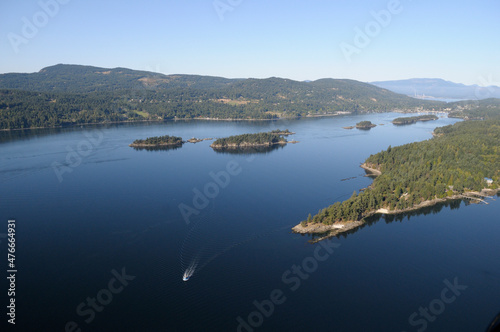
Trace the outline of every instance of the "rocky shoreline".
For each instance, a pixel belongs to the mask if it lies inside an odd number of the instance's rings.
[[[443,198],[436,198],[431,200],[427,200],[420,203],[410,208],[399,210],[390,210],[381,208],[377,210],[371,214],[394,214],[394,215],[418,210],[427,207],[433,206],[437,204],[452,200],[467,199],[472,199],[478,202],[482,202],[488,204],[481,198],[489,197],[493,196],[500,192],[500,188],[496,189],[485,188],[478,192],[472,191],[454,195]]]
[[[382,174],[380,170],[373,168],[369,167],[366,163],[363,163],[363,164],[359,166],[364,169],[370,173],[374,175],[378,176]]]
[[[362,226],[366,223],[363,221],[353,221],[351,222],[343,223],[339,223],[331,225],[317,224],[310,224],[305,227],[300,224],[292,228],[292,232],[300,234],[324,234],[310,242],[315,243],[328,238],[350,231]]]

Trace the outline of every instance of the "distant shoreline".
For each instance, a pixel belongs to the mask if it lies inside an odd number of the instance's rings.
[[[188,121],[192,120],[205,121],[269,121],[290,120],[294,120],[304,118],[311,118],[332,117],[344,115],[352,115],[352,113],[338,113],[334,114],[325,114],[311,115],[287,117],[280,117],[268,119],[252,119],[226,118],[222,119],[218,118],[183,118],[161,119],[128,120],[120,121],[93,122],[89,123],[61,124],[63,125],[54,126],[36,127],[22,128],[0,129],[0,132],[5,131],[35,130],[38,129],[53,129],[74,128],[86,126],[98,125],[121,124],[146,123],[158,123],[174,121]],[[390,113],[390,112],[407,114],[420,113],[423,111],[411,111],[398,109],[380,113]],[[448,114],[448,112],[436,111],[424,111],[427,113],[444,113]],[[365,114],[373,114],[379,112],[368,112]],[[348,130],[352,128],[344,128]]]
[[[145,120],[123,121],[119,121],[97,122],[92,123],[70,124],[66,124],[57,126],[39,127],[20,128],[4,129],[0,129],[0,131],[17,131],[24,130],[47,129],[77,128],[80,126],[98,125],[121,124],[146,123],[160,123],[174,121],[188,121],[192,120],[215,121],[272,121],[292,119],[298,119],[302,117],[282,117],[284,118],[262,119],[228,119],[206,118],[180,118],[157,120]]]
[[[0,132],[4,131],[8,132],[9,131],[34,130],[39,129],[54,129],[73,128],[96,125],[123,124],[146,123],[158,123],[174,121],[189,121],[193,120],[202,121],[266,121],[293,120],[304,118],[311,118],[332,117],[344,115],[352,115],[352,113],[338,113],[336,114],[325,114],[311,115],[287,117],[280,117],[268,119],[262,119],[226,118],[222,119],[218,118],[182,118],[160,119],[129,120],[119,121],[94,122],[86,123],[64,124],[56,126],[32,127],[26,128],[22,128],[0,129]],[[399,110],[392,110],[388,112],[380,112],[383,113],[391,113],[389,112],[409,114],[422,112],[420,111],[409,111]],[[446,113],[447,112],[427,111],[426,112]],[[373,114],[379,112],[369,112],[365,114]]]

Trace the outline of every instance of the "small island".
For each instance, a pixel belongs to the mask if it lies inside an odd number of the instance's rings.
[[[357,123],[355,127],[358,129],[370,129],[374,127],[376,127],[377,126],[370,121],[362,121],[358,123]]]
[[[415,123],[419,121],[431,121],[436,120],[439,118],[435,115],[420,115],[422,116],[404,117],[400,117],[393,120],[392,123],[395,125],[404,125],[411,124]]]
[[[151,137],[146,139],[138,139],[128,146],[132,147],[141,148],[163,147],[167,147],[182,146],[183,142],[181,137],[178,137],[166,135],[164,136]]]
[[[201,139],[194,137],[187,140],[188,143],[197,143],[208,140],[213,140],[213,138],[205,138]]]
[[[287,129],[283,130],[278,129],[271,131],[272,134],[276,134],[282,136],[286,136],[295,134],[295,132],[291,132]]]
[[[288,143],[298,143],[295,141],[288,141],[282,136],[286,136],[294,134],[288,130],[282,131],[280,129],[269,132],[251,134],[247,134],[231,136],[226,138],[219,138],[212,144],[210,146],[215,149],[236,149],[252,147],[269,147],[275,145],[284,145]]]

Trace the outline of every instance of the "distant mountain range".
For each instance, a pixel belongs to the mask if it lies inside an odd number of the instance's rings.
[[[474,100],[492,98],[500,98],[500,87],[496,86],[485,87],[481,87],[477,85],[466,85],[443,80],[444,79],[415,78],[414,79],[387,81],[383,81],[371,82],[371,84],[398,93],[418,98],[433,99],[431,98],[446,100]]]

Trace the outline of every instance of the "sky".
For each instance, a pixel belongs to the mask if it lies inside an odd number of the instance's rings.
[[[297,80],[314,80],[322,78],[347,78],[366,82],[414,78],[439,78],[463,84],[500,85],[500,0],[455,1],[407,0],[215,0],[145,0],[139,1],[119,0],[1,0],[0,5],[0,73],[19,72],[36,72],[45,67],[60,63],[88,65],[109,68],[122,67],[171,74],[193,74],[240,78],[256,78],[279,77]]]

